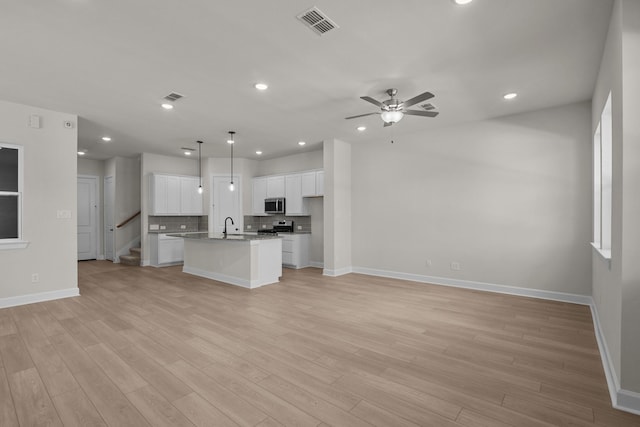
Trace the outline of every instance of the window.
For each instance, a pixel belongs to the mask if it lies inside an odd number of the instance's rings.
[[[20,146],[12,145],[0,142],[0,249],[13,249],[26,247],[26,243],[22,239],[22,195],[23,197],[22,184],[23,149]]]
[[[612,197],[612,177],[613,171],[612,160],[612,133],[613,129],[611,99],[611,93],[609,93],[605,106],[602,112],[600,121],[596,129],[594,136],[594,197],[593,218],[594,222],[593,245],[605,259],[611,259]]]

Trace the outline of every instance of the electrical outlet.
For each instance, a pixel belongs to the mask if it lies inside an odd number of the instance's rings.
[[[298,230],[302,230],[302,226],[298,225],[297,228]]]
[[[38,283],[39,281],[39,274],[37,273],[33,273],[31,277],[31,282],[34,283]]]
[[[266,224],[263,224],[262,227],[264,229],[266,229],[267,225],[266,227]]]
[[[186,225],[180,225],[180,229],[186,229]]]
[[[460,271],[461,269],[461,264],[458,262],[453,261],[450,265],[451,270],[456,271]]]
[[[166,228],[166,226],[164,225],[160,225],[160,230],[165,230]]]
[[[251,225],[247,225],[246,227],[248,230],[252,229],[252,226]]]
[[[159,225],[157,224],[150,224],[149,227],[150,230],[157,230],[159,229]]]
[[[427,267],[431,267],[432,265],[432,261],[429,259],[428,258],[425,262],[425,266]]]

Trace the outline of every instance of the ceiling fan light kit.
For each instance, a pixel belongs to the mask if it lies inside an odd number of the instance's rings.
[[[385,111],[381,112],[381,116],[382,120],[386,123],[396,123],[400,121],[404,116],[404,112],[395,110],[391,110],[389,111]]]
[[[346,119],[352,119],[376,114],[380,114],[385,127],[390,126],[400,121],[406,115],[410,115],[426,117],[436,117],[439,113],[435,111],[428,111],[408,110],[409,107],[427,100],[433,98],[433,94],[429,92],[425,92],[406,101],[401,101],[396,98],[397,93],[397,89],[392,88],[385,91],[391,98],[382,102],[368,96],[363,96],[360,98],[381,108],[381,112],[368,113],[354,116],[346,117]]]

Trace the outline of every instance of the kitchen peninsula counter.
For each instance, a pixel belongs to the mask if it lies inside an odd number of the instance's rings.
[[[184,259],[183,272],[251,289],[270,284],[277,283],[282,275],[282,237],[271,235],[230,234],[225,236],[220,233],[173,233],[169,236],[184,238]]]

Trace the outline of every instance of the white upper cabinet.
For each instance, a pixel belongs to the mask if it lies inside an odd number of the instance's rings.
[[[257,216],[266,215],[264,211],[264,202],[265,198],[284,197],[286,200],[286,216],[296,216],[309,215],[308,201],[304,198],[311,197],[323,196],[324,184],[324,170],[313,170],[303,172],[281,175],[258,177],[253,178],[252,183],[253,190],[252,205],[252,214]]]
[[[302,173],[302,197],[314,197],[323,195],[324,183],[324,171],[311,171]]]
[[[267,184],[266,188],[267,198],[285,197],[285,176],[268,176],[267,179]]]
[[[203,201],[202,195],[198,193],[199,181],[199,177],[180,177],[181,191],[181,215],[203,215]]]
[[[253,190],[252,203],[252,214],[257,216],[261,216],[266,215],[264,209],[264,202],[267,197],[267,178],[253,178],[252,183]]]
[[[321,170],[316,172],[316,196],[323,196],[324,194],[324,172],[325,171]]]
[[[150,215],[191,215],[198,216],[203,215],[203,210],[202,195],[197,192],[199,181],[197,177],[181,176],[158,174],[152,174],[150,177]]]
[[[302,197],[309,197],[316,196],[316,172],[312,171],[313,172],[308,172],[302,173],[301,181],[302,187]]]
[[[307,215],[308,213],[307,204],[303,198],[302,193],[302,174],[293,174],[285,176],[285,188],[286,192],[285,196],[286,210],[286,215],[290,216],[297,215]]]

